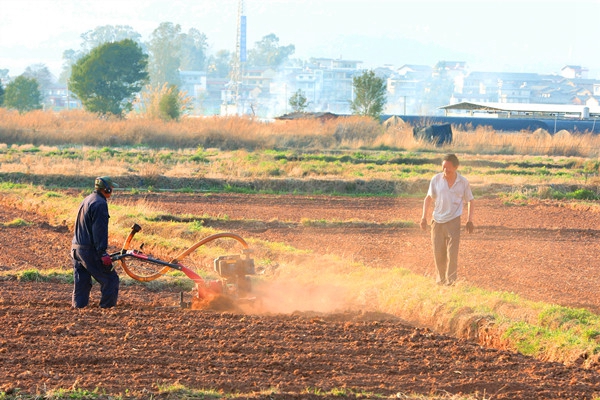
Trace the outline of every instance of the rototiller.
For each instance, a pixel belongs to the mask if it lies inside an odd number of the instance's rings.
[[[142,229],[138,224],[134,224],[120,251],[110,255],[113,262],[118,261],[127,275],[136,280],[146,282],[158,279],[171,269],[179,270],[196,283],[197,296],[193,297],[191,304],[185,304],[181,300],[180,305],[185,307],[200,308],[193,305],[210,301],[218,296],[225,296],[234,301],[244,302],[253,300],[250,276],[255,274],[254,260],[250,256],[251,251],[243,238],[233,233],[219,233],[206,237],[184,251],[168,262],[143,253],[143,243],[139,249],[133,249],[131,243],[134,236]],[[243,248],[241,254],[221,256],[214,260],[214,269],[220,279],[210,280],[203,278],[190,268],[180,262],[201,246],[220,238],[232,238],[241,244]]]

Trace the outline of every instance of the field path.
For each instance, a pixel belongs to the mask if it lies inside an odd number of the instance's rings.
[[[428,329],[412,327],[392,316],[359,311],[324,314],[301,312],[288,314],[250,315],[229,312],[199,311],[163,307],[173,303],[179,293],[154,292],[138,285],[122,287],[118,308],[107,310],[97,308],[98,288],[92,292],[92,307],[77,311],[69,307],[71,288],[68,284],[0,280],[0,392],[37,394],[60,388],[81,388],[129,398],[168,398],[159,388],[178,384],[195,389],[207,388],[246,394],[248,398],[281,399],[323,399],[306,389],[317,388],[321,392],[345,390],[346,398],[365,397],[366,392],[399,399],[402,393],[439,394],[469,393],[488,399],[591,399],[600,396],[600,372],[544,362],[507,351],[486,348],[470,341],[437,334]],[[110,202],[121,203],[141,202],[170,214],[210,216],[205,223],[250,237],[287,243],[297,248],[313,250],[315,256],[331,254],[375,266],[401,266],[433,279],[433,266],[428,234],[415,228],[389,225],[403,221],[419,221],[421,210],[421,199],[364,198],[222,194],[203,195],[181,194],[116,195]],[[533,202],[522,206],[506,205],[496,198],[476,199],[475,234],[463,236],[459,272],[462,280],[488,289],[512,291],[528,298],[599,311],[598,237],[599,215],[582,207],[562,206],[553,202]],[[68,250],[71,238],[70,227],[50,226],[43,217],[25,213],[4,202],[0,208],[0,264],[1,270],[44,269],[68,264]],[[19,217],[33,224],[15,229],[1,225]],[[306,220],[329,220],[327,227],[310,226]],[[340,227],[332,227],[331,221],[341,221]]]

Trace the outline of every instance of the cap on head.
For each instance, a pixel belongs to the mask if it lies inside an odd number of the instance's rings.
[[[103,189],[110,193],[114,187],[119,187],[117,186],[119,185],[112,181],[112,179],[108,176],[104,176],[100,177],[95,178],[95,189]]]

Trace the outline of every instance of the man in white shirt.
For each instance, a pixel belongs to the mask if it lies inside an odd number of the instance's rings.
[[[431,237],[437,274],[436,282],[441,285],[453,285],[457,279],[458,253],[460,238],[461,214],[466,203],[468,211],[466,229],[469,234],[473,232],[473,202],[474,198],[468,180],[457,172],[459,161],[455,154],[448,154],[443,157],[442,168],[443,172],[437,174],[431,179],[428,191],[423,204],[422,218],[420,223],[421,229],[425,230],[427,226],[427,214],[433,201],[434,206],[431,227]]]

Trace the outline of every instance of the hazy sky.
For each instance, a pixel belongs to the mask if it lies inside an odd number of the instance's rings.
[[[273,33],[278,36],[280,45],[295,45],[295,58],[324,57],[363,61],[364,69],[386,64],[399,67],[405,64],[433,65],[440,60],[465,61],[469,70],[556,73],[565,65],[579,65],[588,69],[591,78],[600,78],[600,24],[596,21],[600,13],[600,0],[244,0],[244,13],[247,18],[247,47],[251,48],[264,36]],[[18,76],[29,65],[44,62],[56,76],[61,70],[63,50],[80,48],[82,34],[103,25],[129,25],[147,41],[152,31],[163,22],[179,23],[185,33],[192,27],[207,35],[211,52],[223,49],[235,51],[238,0],[0,0],[0,69],[8,68],[10,76]]]

